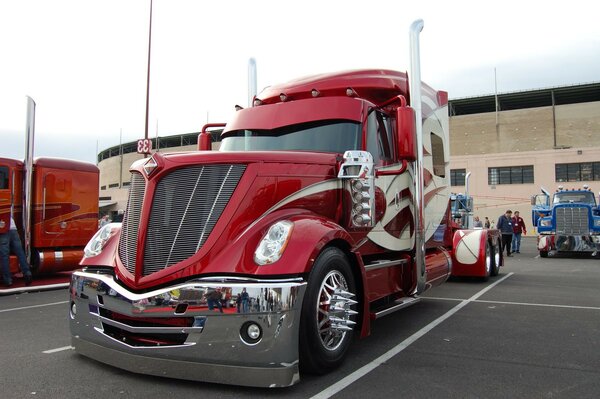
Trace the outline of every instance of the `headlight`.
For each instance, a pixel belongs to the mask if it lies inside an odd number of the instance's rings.
[[[594,219],[594,227],[600,227],[600,219]]]
[[[262,239],[255,251],[254,258],[255,262],[259,265],[264,265],[273,263],[280,259],[286,247],[293,228],[293,223],[290,221],[279,221],[271,226],[266,234]]]
[[[99,229],[96,233],[88,243],[84,249],[84,257],[87,258],[99,255],[100,254],[109,238],[113,236],[118,230],[118,227],[121,226],[121,223],[110,223]]]
[[[540,226],[547,227],[551,226],[552,225],[552,221],[549,217],[548,219],[541,219],[540,222]]]

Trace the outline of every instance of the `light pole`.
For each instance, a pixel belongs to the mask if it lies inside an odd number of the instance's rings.
[[[147,73],[147,79],[146,100],[145,123],[145,132],[144,139],[147,140],[148,138],[148,133],[149,111],[149,99],[150,77],[150,72],[151,50],[151,44],[152,22],[152,16],[153,0],[150,0],[150,12],[149,23],[148,46],[148,50]],[[147,157],[147,153],[143,156]]]

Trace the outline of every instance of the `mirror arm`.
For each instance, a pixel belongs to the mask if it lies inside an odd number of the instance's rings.
[[[375,175],[376,177],[383,176],[395,175],[399,175],[405,172],[408,166],[408,162],[406,160],[402,160],[402,165],[400,169],[394,170],[385,170],[376,169],[375,171]]]

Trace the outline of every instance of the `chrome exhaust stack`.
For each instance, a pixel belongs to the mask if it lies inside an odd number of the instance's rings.
[[[425,260],[424,206],[424,190],[423,141],[421,91],[420,54],[419,35],[424,26],[423,20],[419,19],[412,23],[409,30],[410,44],[410,64],[409,83],[410,105],[414,110],[415,115],[416,139],[416,158],[414,168],[413,202],[415,213],[415,259],[417,278],[417,285],[415,289],[411,294],[420,294],[425,291],[427,278]]]
[[[250,58],[248,62],[248,107],[252,107],[253,105],[254,98],[257,94],[257,70],[256,61],[254,58]]]
[[[24,198],[22,199],[23,203],[22,219],[24,231],[24,247],[27,260],[31,265],[31,232],[33,204],[32,186],[33,182],[33,166],[34,146],[35,124],[35,113],[36,103],[31,97],[27,96],[27,112],[26,129],[25,152],[25,158],[24,162],[25,166],[24,187],[23,194]]]

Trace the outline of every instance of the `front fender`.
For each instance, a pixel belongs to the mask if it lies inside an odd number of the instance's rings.
[[[328,219],[305,210],[295,209],[284,209],[272,213],[251,226],[227,245],[215,255],[203,260],[202,274],[241,274],[251,276],[278,276],[301,275],[309,272],[317,256],[326,245],[335,240],[341,240],[346,242],[350,248],[354,242],[350,236],[342,227]],[[282,220],[288,220],[293,222],[293,228],[285,250],[280,259],[272,264],[262,265],[257,265],[254,260],[254,253],[261,240],[273,224]]]
[[[454,233],[453,240],[453,246],[454,250],[452,254],[453,267],[452,268],[452,276],[469,276],[482,277],[486,275],[486,253],[485,248],[488,241],[488,229],[468,230],[464,230],[458,230]]]

